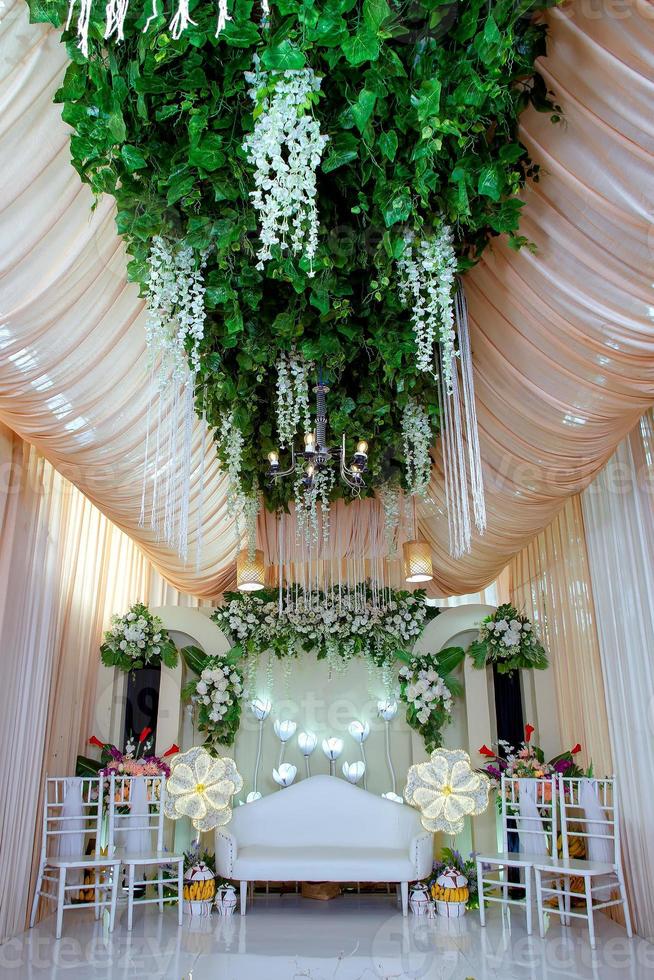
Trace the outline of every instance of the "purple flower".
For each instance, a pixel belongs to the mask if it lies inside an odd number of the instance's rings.
[[[501,780],[501,773],[499,769],[493,766],[486,766],[486,772],[493,778],[497,780]]]
[[[555,763],[554,768],[557,773],[562,773],[569,769],[573,764],[572,760],[566,759],[560,759]]]

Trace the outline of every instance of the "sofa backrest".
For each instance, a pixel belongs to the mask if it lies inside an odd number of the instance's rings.
[[[408,848],[412,838],[422,830],[419,814],[414,808],[381,798],[338,777],[317,775],[249,804],[235,807],[228,829],[236,838],[239,847],[250,845],[303,846],[335,846]]]

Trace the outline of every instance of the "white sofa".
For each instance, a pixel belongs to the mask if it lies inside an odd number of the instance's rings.
[[[426,877],[433,868],[433,835],[423,830],[417,809],[381,798],[337,777],[317,775],[251,803],[235,808],[230,825],[216,830],[216,865],[218,874],[232,880],[240,880],[241,914],[245,914],[248,881],[280,881],[391,882],[400,883],[404,916],[408,908],[408,883]]]

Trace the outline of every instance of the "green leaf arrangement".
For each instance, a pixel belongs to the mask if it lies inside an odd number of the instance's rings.
[[[178,651],[159,617],[153,616],[146,605],[136,602],[124,616],[112,616],[111,629],[104,633],[104,641],[100,648],[102,663],[108,667],[116,667],[121,670],[128,672],[145,667],[153,667],[163,665],[169,668],[174,668],[178,661]]]
[[[492,237],[505,234],[514,249],[529,243],[519,233],[520,189],[539,172],[518,137],[519,114],[529,105],[559,118],[534,61],[546,51],[546,28],[534,15],[548,0],[414,0],[276,0],[263,24],[261,6],[251,0],[228,0],[230,19],[216,39],[214,5],[203,0],[189,3],[194,23],[176,41],[166,28],[173,10],[163,9],[144,33],[147,13],[141,0],[131,0],[122,42],[104,41],[104,2],[91,5],[88,60],[78,51],[73,25],[62,33],[71,61],[56,98],[71,129],[72,163],[96,196],[107,192],[116,199],[116,224],[129,253],[128,277],[144,287],[150,243],[155,234],[189,247],[206,260],[206,323],[196,401],[213,427],[231,412],[244,438],[242,473],[245,491],[265,483],[266,455],[278,442],[270,409],[279,354],[293,350],[322,367],[331,385],[330,436],[338,442],[345,433],[349,452],[360,437],[370,440],[368,492],[388,480],[403,481],[401,415],[409,399],[416,399],[427,411],[434,436],[439,428],[439,398],[434,376],[417,370],[411,318],[398,297],[396,267],[407,231],[428,234],[443,221],[454,227],[460,274],[473,266]],[[256,270],[257,219],[251,200],[253,170],[242,147],[256,114],[244,76],[257,54],[264,68],[281,71],[309,66],[322,78],[321,91],[310,108],[329,140],[317,176],[317,202],[321,226],[313,278],[307,262],[276,252],[263,270]],[[33,20],[65,25],[68,0],[29,0]],[[265,492],[268,507],[283,505],[293,489],[282,480]]]
[[[470,646],[467,651],[473,661],[475,667],[481,669],[492,663],[496,664],[498,673],[511,673],[517,669],[546,669],[549,664],[546,652],[529,619],[518,613],[517,609],[510,604],[503,604],[491,615],[485,618],[481,623],[479,637]],[[509,633],[515,642],[507,646],[504,640]]]

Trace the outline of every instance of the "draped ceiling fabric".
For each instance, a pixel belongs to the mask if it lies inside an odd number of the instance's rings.
[[[420,529],[434,547],[437,572],[432,595],[470,593],[492,581],[508,559],[551,521],[567,497],[586,486],[654,398],[654,338],[651,315],[651,204],[645,195],[651,182],[653,147],[651,52],[654,47],[654,7],[637,0],[630,7],[574,3],[550,12],[550,56],[541,67],[564,112],[565,123],[555,126],[534,111],[524,116],[523,139],[544,170],[540,183],[526,191],[522,231],[539,247],[536,256],[524,249],[518,255],[499,241],[466,279],[489,528],[463,561],[448,556],[441,460],[437,449],[430,499],[419,508]],[[4,178],[0,201],[0,418],[38,449],[120,527],[137,540],[171,584],[199,596],[214,596],[233,581],[236,540],[212,446],[208,450],[201,561],[184,563],[138,525],[147,395],[142,302],[125,279],[125,255],[114,229],[112,200],[100,199],[92,215],[91,196],[69,164],[68,133],[51,101],[65,65],[65,52],[53,30],[29,25],[23,2],[9,0],[0,27],[0,147]],[[197,534],[201,441],[196,428],[191,507],[191,555]],[[362,523],[340,507],[341,539],[355,543]],[[274,527],[262,528],[264,538],[275,540]]]

